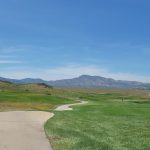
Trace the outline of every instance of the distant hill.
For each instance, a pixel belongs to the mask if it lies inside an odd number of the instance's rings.
[[[48,82],[41,79],[37,79],[27,78],[19,80],[15,79],[12,79],[0,77],[0,81],[6,81],[18,84],[32,83],[46,83]]]
[[[0,80],[0,83],[3,84],[14,84],[12,82],[8,81],[6,81]]]
[[[40,79],[36,79],[28,78],[20,80],[9,79],[5,78],[0,78],[0,80],[5,81],[11,82],[19,84],[32,83],[43,83],[51,86],[60,87],[71,87],[88,88],[115,88],[132,89],[150,89],[150,83],[145,83],[134,81],[133,81],[115,80],[111,78],[106,78],[99,76],[95,76],[83,75],[76,78],[70,79],[59,80],[53,81],[47,81]]]
[[[7,91],[22,92],[39,92],[37,93],[45,92],[49,92],[53,87],[48,85],[44,83],[32,83],[18,84],[12,83],[8,81],[1,81],[0,79],[0,91]]]
[[[76,78],[70,79],[61,80],[53,81],[49,81],[48,83],[54,86],[63,87],[73,87],[90,88],[118,88],[135,89],[150,89],[150,84],[146,83],[139,82],[133,81],[113,80],[115,79],[101,77],[99,76],[95,76],[83,75],[81,76]]]

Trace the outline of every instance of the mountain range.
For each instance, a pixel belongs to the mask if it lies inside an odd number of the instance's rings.
[[[111,78],[107,78],[99,76],[95,76],[83,75],[76,78],[71,79],[67,79],[52,81],[48,81],[40,79],[27,78],[19,80],[15,79],[4,78],[0,77],[0,81],[5,81],[17,84],[21,84],[36,83],[44,83],[51,86],[58,87],[70,87],[87,88],[115,88],[132,89],[150,89],[150,83],[145,83],[134,81],[116,80],[115,80]]]

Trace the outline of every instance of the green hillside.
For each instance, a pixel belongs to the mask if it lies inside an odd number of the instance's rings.
[[[74,101],[62,96],[61,95],[56,93],[61,93],[59,89],[54,89],[51,87],[44,84],[23,84],[19,85],[10,83],[8,82],[4,82],[0,81],[0,110],[49,110],[55,108],[58,104],[62,104],[71,103]]]

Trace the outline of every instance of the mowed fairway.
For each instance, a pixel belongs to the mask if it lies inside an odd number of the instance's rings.
[[[149,150],[150,148],[150,101],[148,98],[144,98],[128,96],[125,97],[123,103],[120,94],[81,94],[80,92],[80,96],[82,95],[82,99],[85,99],[89,101],[89,103],[85,105],[73,106],[74,110],[65,112],[54,112],[56,116],[48,121],[45,127],[46,131],[49,136],[50,141],[54,150]]]

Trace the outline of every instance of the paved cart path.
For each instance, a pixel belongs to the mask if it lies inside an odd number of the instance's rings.
[[[10,112],[0,112],[0,150],[51,150],[51,147],[49,141],[46,136],[44,130],[44,123],[55,114],[46,112],[38,111],[12,111]]]
[[[80,101],[79,103],[69,104],[59,106],[54,110],[60,111],[73,110],[71,107],[71,106],[80,105],[88,103],[87,101]]]
[[[44,124],[46,121],[54,116],[54,114],[52,113],[40,111],[11,111],[7,112],[0,112],[0,150],[52,150],[49,141],[46,136],[45,133],[44,128]],[[71,106],[84,104],[88,103],[85,101],[81,101],[81,102],[73,104],[62,105],[57,107],[55,110],[59,111],[72,110]]]

